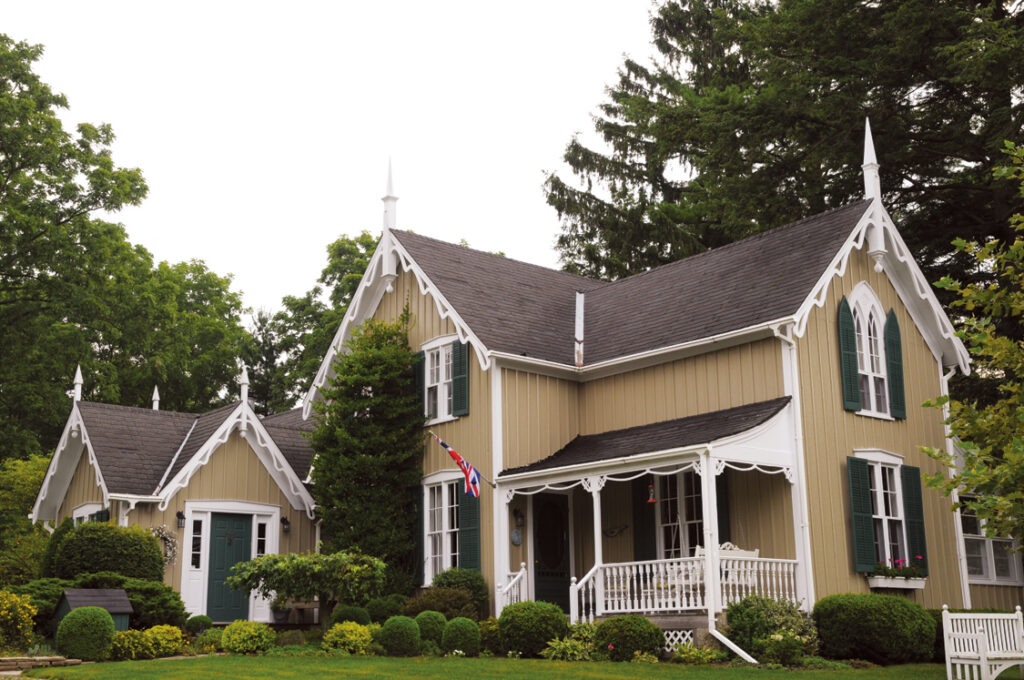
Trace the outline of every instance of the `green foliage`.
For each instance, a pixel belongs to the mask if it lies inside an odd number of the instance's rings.
[[[153,640],[148,631],[136,630],[126,630],[124,631],[115,631],[112,640],[112,647],[111,658],[114,661],[154,659],[157,655]]]
[[[205,615],[193,615],[188,618],[185,623],[185,630],[194,635],[198,635],[205,630],[211,628],[213,624],[213,622],[211,618]]]
[[[444,628],[440,646],[443,653],[450,654],[457,650],[462,652],[465,656],[474,657],[479,656],[481,647],[481,637],[479,628],[475,620],[463,617],[457,617],[447,622]]]
[[[391,617],[403,613],[401,604],[397,603],[394,598],[388,597],[381,597],[372,599],[367,603],[366,608],[372,622],[378,623],[382,623]]]
[[[650,664],[659,662],[659,658],[655,653],[638,650],[634,652],[633,657],[630,661],[632,663],[646,663]]]
[[[138,579],[126,579],[120,587],[124,589],[133,609],[129,619],[131,627],[141,629],[159,625],[184,626],[186,619],[186,612],[180,596],[177,591],[161,582]]]
[[[366,608],[347,605],[340,605],[335,608],[331,615],[331,625],[348,621],[355,622],[365,626],[371,624],[371,618]]]
[[[221,642],[224,630],[219,628],[211,628],[205,630],[197,636],[195,643],[196,652],[205,654],[223,651]]]
[[[54,632],[52,624],[59,600],[65,589],[76,587],[75,582],[54,578],[45,578],[32,581],[22,585],[8,587],[10,592],[20,595],[27,595],[36,611],[34,618],[36,631],[45,636],[50,636]]]
[[[224,651],[237,654],[259,654],[271,648],[275,642],[274,632],[267,626],[261,623],[241,620],[237,620],[225,628],[220,640],[221,646]]]
[[[670,662],[691,665],[701,665],[721,663],[728,659],[728,654],[719,650],[707,648],[699,648],[687,643],[676,645],[670,658]]]
[[[56,571],[59,578],[72,579],[81,574],[102,571],[111,571],[129,577],[162,582],[164,570],[162,549],[158,539],[139,526],[124,527],[98,522],[90,522],[81,525],[68,534],[60,545],[56,558]]]
[[[789,631],[802,641],[802,653],[806,655],[817,654],[818,637],[814,622],[809,619],[792,603],[755,596],[750,596],[739,602],[730,604],[727,609],[728,633],[730,639],[743,649],[759,660],[765,653],[765,647],[770,636],[784,630]],[[783,641],[775,640],[772,647],[785,646]],[[785,643],[793,643],[787,636]]]
[[[321,391],[325,399],[316,401],[317,420],[309,443],[319,454],[313,472],[313,494],[316,500],[325,544],[332,549],[358,549],[384,560],[390,568],[410,576],[415,572],[414,550],[417,527],[417,503],[420,487],[424,419],[421,399],[413,385],[414,357],[407,340],[409,318],[407,310],[396,324],[371,319],[352,331],[344,351],[335,358],[331,383]],[[388,489],[387,502],[381,502],[380,492],[384,488]]]
[[[180,653],[185,646],[185,642],[182,631],[179,627],[167,625],[157,625],[148,629],[146,633],[153,647],[155,656],[159,657],[172,656]]]
[[[74,522],[71,518],[67,518],[59,524],[50,536],[41,560],[40,571],[41,578],[57,578],[57,553],[63,541],[75,528]]]
[[[545,602],[524,601],[509,605],[503,609],[498,620],[502,647],[505,652],[518,652],[525,657],[537,657],[550,640],[565,637],[568,627],[567,617],[557,605]]]
[[[100,661],[110,658],[113,635],[115,631],[112,617],[105,609],[98,607],[80,607],[69,612],[62,620],[58,627],[56,637],[56,646],[59,652],[66,657],[80,659],[84,661]]]
[[[378,637],[379,642],[384,648],[389,656],[412,656],[418,653],[420,645],[420,630],[414,619],[404,616],[393,616],[384,622]]]
[[[469,592],[480,616],[485,616],[489,608],[489,589],[480,571],[455,567],[441,572],[435,575],[432,582],[433,587],[465,590]]]
[[[32,606],[29,596],[17,595],[8,591],[0,590],[0,650],[9,650],[24,651],[31,644],[33,620],[37,610]]]
[[[100,572],[86,573],[81,574],[74,579],[76,588],[107,589],[118,589],[123,588],[128,577],[112,571],[98,571]]]
[[[540,652],[540,656],[546,659],[557,661],[588,661],[592,659],[593,644],[569,637],[550,640],[545,648]]]
[[[282,631],[277,633],[275,643],[277,647],[294,646],[302,646],[306,644],[305,636],[303,634],[301,630],[290,630]]]
[[[407,600],[401,611],[408,616],[414,616],[423,611],[439,611],[449,620],[460,616],[474,619],[478,618],[477,609],[473,603],[471,594],[467,590],[432,587],[424,589],[414,597]]]
[[[368,626],[351,621],[346,621],[332,626],[323,637],[322,646],[327,649],[342,650],[354,655],[364,655],[369,654],[372,637]]]
[[[921,606],[902,597],[876,594],[843,594],[824,597],[815,604],[813,615],[821,641],[821,654],[827,658],[841,659],[858,658],[885,665],[897,663],[909,663],[929,660],[933,653],[935,630],[935,622]]]
[[[23,460],[8,459],[0,461],[0,586],[21,584],[36,578],[39,574],[42,559],[48,540],[47,532],[39,525],[34,526],[27,517],[32,508],[49,464],[49,456],[33,455]]]
[[[632,614],[609,618],[597,625],[594,638],[594,644],[598,649],[607,650],[610,661],[631,661],[636,652],[644,652],[658,654],[664,645],[664,633],[660,628],[642,616]]]
[[[797,665],[799,668],[807,670],[846,670],[852,668],[851,664],[838,661],[829,660],[818,656],[804,656]]]
[[[493,617],[489,617],[478,622],[481,635],[481,644],[482,650],[489,652],[494,655],[498,655],[502,653],[502,649],[500,632],[498,620]]]
[[[811,641],[807,636],[803,636],[788,628],[783,628],[768,635],[768,637],[761,641],[761,660],[767,663],[774,663],[788,667],[799,665],[802,660],[806,655],[805,650]]]
[[[440,646],[447,621],[446,617],[442,613],[434,611],[426,610],[418,614],[414,619],[419,627],[421,639],[431,641]]]

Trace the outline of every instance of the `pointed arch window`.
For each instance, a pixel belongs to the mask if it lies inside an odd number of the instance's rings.
[[[868,284],[862,282],[855,287],[848,300],[845,296],[839,304],[839,334],[844,408],[865,415],[902,419],[906,418],[902,361],[902,345],[899,324],[894,309],[884,314],[879,300]]]

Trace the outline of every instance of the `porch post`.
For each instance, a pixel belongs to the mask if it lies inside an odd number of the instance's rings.
[[[714,630],[716,617],[722,606],[721,597],[719,548],[717,518],[716,474],[710,447],[700,454],[700,470],[702,491],[703,521],[705,548],[705,596],[709,625],[709,630]]]
[[[514,490],[506,489],[499,482],[497,488],[493,491],[495,515],[494,519],[495,531],[494,535],[496,563],[494,567],[494,584],[496,592],[495,600],[495,617],[500,616],[501,610],[505,604],[501,594],[504,587],[508,582],[508,575],[510,568],[509,541],[509,503],[514,494]]]
[[[812,605],[809,601],[807,565],[809,561],[808,556],[804,550],[805,544],[804,538],[807,531],[806,514],[806,509],[803,504],[803,495],[795,477],[795,471],[791,470],[786,472],[786,477],[791,486],[791,500],[796,562],[794,576],[796,588],[796,597],[802,610],[809,613]]]
[[[583,488],[591,493],[593,506],[593,527],[594,561],[595,566],[603,565],[603,551],[602,538],[603,534],[601,510],[601,491],[606,481],[604,477],[592,476],[583,479]],[[599,569],[594,575],[596,599],[594,606],[595,615],[599,616],[603,614],[604,595],[602,570]],[[576,595],[575,590],[572,595]]]

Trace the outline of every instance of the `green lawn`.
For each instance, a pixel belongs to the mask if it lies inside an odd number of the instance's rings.
[[[371,657],[332,658],[328,657],[262,657],[224,656],[82,665],[75,667],[28,671],[29,676],[78,680],[202,680],[213,679],[236,680],[271,680],[284,679],[309,680],[341,674],[351,678],[390,678],[444,680],[606,679],[611,680],[673,678],[724,680],[782,680],[926,680],[945,680],[945,666],[937,664],[906,665],[862,670],[827,671],[767,671],[754,668],[726,668],[687,666],[664,663],[655,665],[622,663],[574,663],[528,660],[449,658],[421,658],[406,659]]]

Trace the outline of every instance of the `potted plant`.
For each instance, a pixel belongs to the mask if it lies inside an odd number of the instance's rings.
[[[868,585],[872,588],[909,589],[924,589],[926,582],[926,577],[924,569],[924,558],[920,555],[916,555],[912,561],[900,558],[891,561],[890,565],[879,562],[872,573],[867,576]]]
[[[270,607],[275,624],[283,624],[287,622],[291,609],[286,598],[281,597],[277,597],[272,600]]]

